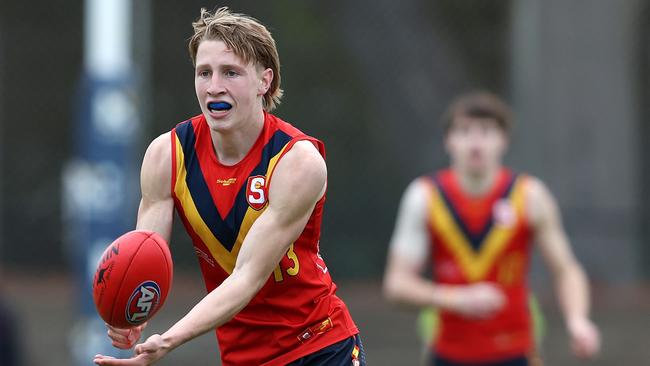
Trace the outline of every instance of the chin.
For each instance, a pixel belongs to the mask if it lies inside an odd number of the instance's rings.
[[[469,174],[473,175],[474,176],[480,176],[485,175],[488,171],[489,170],[487,166],[481,166],[469,166],[467,170]]]
[[[233,128],[233,123],[228,119],[214,119],[204,114],[205,118],[206,116],[206,121],[211,130],[218,132],[224,132],[229,130]]]

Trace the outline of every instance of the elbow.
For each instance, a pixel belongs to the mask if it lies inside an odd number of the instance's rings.
[[[244,280],[242,284],[242,289],[244,290],[245,296],[243,296],[247,299],[246,303],[250,302],[264,286],[267,278],[259,276],[247,276]]]
[[[237,289],[238,296],[239,300],[237,306],[237,312],[244,308],[262,288],[266,282],[265,278],[251,271],[241,270],[236,269],[226,280],[234,287]]]

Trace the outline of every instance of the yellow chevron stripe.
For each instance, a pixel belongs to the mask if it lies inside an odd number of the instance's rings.
[[[253,224],[262,213],[266,210],[266,205],[262,210],[257,210],[253,209],[249,206],[245,214],[239,229],[238,235],[232,250],[232,255],[236,258],[240,250],[243,243],[244,239],[248,233]],[[266,173],[265,173],[267,185],[268,185],[269,179],[279,159],[287,148],[287,143],[270,161]]]
[[[184,165],[184,155],[182,145],[176,135],[175,145],[176,155],[176,181],[174,187],[174,192],[180,202],[189,223],[194,231],[207,247],[210,253],[221,267],[229,274],[233,271],[236,260],[236,254],[231,254],[217,239],[203,220],[200,215],[193,200],[186,182],[186,169]]]
[[[441,244],[446,246],[455,257],[469,281],[477,281],[483,278],[494,263],[496,257],[500,254],[510,241],[516,230],[516,223],[511,227],[505,227],[495,224],[481,245],[479,251],[474,250],[468,239],[458,226],[443,199],[437,187],[433,186],[433,190],[430,201],[430,216],[432,225],[444,239]],[[510,195],[509,200],[515,210],[516,216],[518,221],[524,214],[525,190],[525,180],[520,177],[516,182]]]

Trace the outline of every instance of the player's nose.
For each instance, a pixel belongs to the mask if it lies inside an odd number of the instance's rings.
[[[225,93],[225,86],[224,86],[222,78],[216,73],[215,73],[210,80],[209,83],[207,90],[206,90],[209,95],[218,95],[224,93]]]

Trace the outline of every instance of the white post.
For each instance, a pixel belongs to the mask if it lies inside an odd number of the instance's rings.
[[[132,7],[131,0],[85,0],[85,15],[84,64],[87,74],[105,78],[122,74],[131,68],[131,58],[132,20],[131,13]]]
[[[93,356],[98,353],[121,357],[132,355],[130,351],[120,351],[111,346],[103,321],[95,314],[90,287],[98,256],[108,243],[126,229],[126,212],[128,208],[130,190],[127,183],[130,177],[131,151],[139,125],[136,103],[133,96],[132,25],[132,0],[85,0],[84,27],[84,73],[79,114],[76,126],[79,132],[75,146],[75,156],[65,167],[63,174],[65,217],[71,236],[72,253],[79,291],[78,319],[71,332],[73,358],[78,366],[91,364]]]

